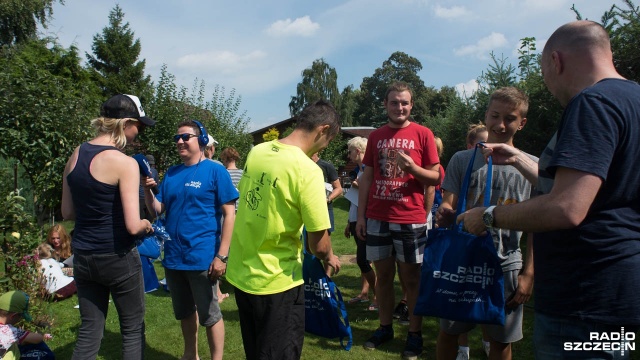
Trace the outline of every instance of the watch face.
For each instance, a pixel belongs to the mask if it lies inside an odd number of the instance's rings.
[[[486,227],[492,227],[493,223],[493,214],[490,212],[485,212],[483,215],[483,221]]]

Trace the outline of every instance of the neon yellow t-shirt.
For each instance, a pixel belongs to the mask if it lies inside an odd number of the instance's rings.
[[[248,155],[243,175],[239,184],[240,196],[230,248],[226,279],[233,285],[243,291],[251,294],[264,295],[280,293],[303,284],[301,252],[302,246],[300,238],[302,225],[310,232],[319,231],[330,228],[322,170],[299,147],[283,144],[275,140],[254,147]]]

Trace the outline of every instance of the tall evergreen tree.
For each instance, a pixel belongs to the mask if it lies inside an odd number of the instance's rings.
[[[151,92],[151,80],[149,75],[144,75],[145,59],[138,61],[141,49],[140,39],[134,39],[134,33],[130,28],[128,22],[124,22],[124,12],[117,4],[109,15],[109,26],[103,28],[102,33],[94,35],[92,47],[93,55],[86,54],[88,61],[94,72],[93,77],[102,90],[105,98],[121,93],[135,94],[140,97],[143,104]]]

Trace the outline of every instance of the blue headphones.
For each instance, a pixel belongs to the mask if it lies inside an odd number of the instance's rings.
[[[202,123],[196,120],[192,120],[198,127],[200,131],[200,135],[198,137],[198,142],[200,146],[205,146],[208,144],[209,140],[208,134]]]

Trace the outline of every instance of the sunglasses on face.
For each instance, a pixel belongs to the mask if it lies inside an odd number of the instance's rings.
[[[186,142],[190,140],[190,138],[197,137],[197,135],[185,133],[183,134],[175,134],[173,138],[176,143],[181,139],[184,141],[182,142]]]
[[[138,131],[138,134],[144,133],[143,132],[146,126],[142,122],[138,121],[134,121],[133,124],[133,125],[137,127]]]

